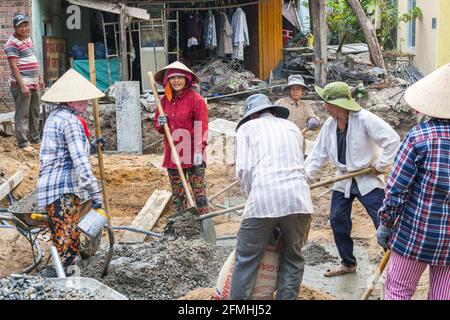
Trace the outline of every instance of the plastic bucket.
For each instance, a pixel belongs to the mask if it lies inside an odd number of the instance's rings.
[[[104,226],[108,223],[109,217],[105,211],[101,209],[91,209],[87,214],[83,216],[78,225],[78,228],[86,235],[91,238],[95,238],[101,231]]]

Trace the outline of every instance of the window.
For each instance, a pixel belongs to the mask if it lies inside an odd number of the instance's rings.
[[[437,18],[432,18],[432,30],[436,30],[437,28]]]
[[[408,47],[411,51],[415,49],[416,39],[416,20],[413,20],[408,22],[407,31],[407,41]],[[416,0],[408,0],[408,12],[416,7]]]

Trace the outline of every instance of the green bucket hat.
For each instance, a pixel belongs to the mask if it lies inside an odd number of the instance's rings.
[[[323,89],[315,85],[315,91],[324,101],[342,108],[352,111],[359,111],[363,108],[352,98],[349,86],[343,82],[333,82],[326,85]]]

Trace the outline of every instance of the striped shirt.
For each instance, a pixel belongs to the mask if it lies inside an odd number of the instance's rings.
[[[303,163],[304,159],[303,150],[303,137],[298,127],[288,120],[277,118],[265,112],[261,117],[244,123],[238,130],[236,136],[237,157],[236,162],[236,174],[243,194],[247,199],[242,218],[272,218],[281,217],[295,213],[313,213],[313,206],[308,185],[305,179]]]
[[[300,129],[304,129],[307,125],[307,121],[311,118],[316,118],[319,122],[319,118],[315,114],[310,105],[306,104],[306,102],[301,100],[297,102],[288,96],[289,97],[282,98],[276,101],[275,105],[282,106],[288,108],[290,113],[288,119],[297,125]]]
[[[399,254],[431,265],[450,266],[450,120],[432,119],[417,125],[411,129],[404,139],[396,158],[386,186],[384,203],[379,211],[380,221],[386,226],[394,228],[390,244],[392,250]]]
[[[6,43],[4,47],[4,52],[8,59],[17,59],[17,65],[22,79],[29,89],[37,89],[39,85],[39,68],[37,59],[35,55],[34,46],[32,41],[29,37],[23,40],[18,39],[13,33]],[[16,86],[16,80],[12,74],[9,80],[9,86]]]
[[[75,194],[81,198],[84,198],[83,189],[89,193],[92,197],[100,197],[100,191],[95,176],[93,175],[89,161],[89,144],[81,123],[73,110],[61,106],[52,111],[45,123],[40,153],[40,169],[36,192],[39,209],[43,209],[64,194],[69,193]]]

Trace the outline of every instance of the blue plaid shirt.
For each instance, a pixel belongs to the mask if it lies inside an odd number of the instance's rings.
[[[83,128],[74,111],[62,105],[53,110],[46,121],[43,136],[40,153],[40,169],[36,193],[39,209],[43,209],[64,194],[71,193],[83,198],[83,190],[88,192],[92,199],[101,197],[100,191],[95,176],[93,175],[89,161],[89,144]]]
[[[405,137],[398,153],[385,190],[385,199],[379,212],[381,223],[389,227],[394,227],[390,242],[391,249],[399,254],[428,264],[440,266],[450,266],[450,120],[432,118],[432,119],[413,127]]]

